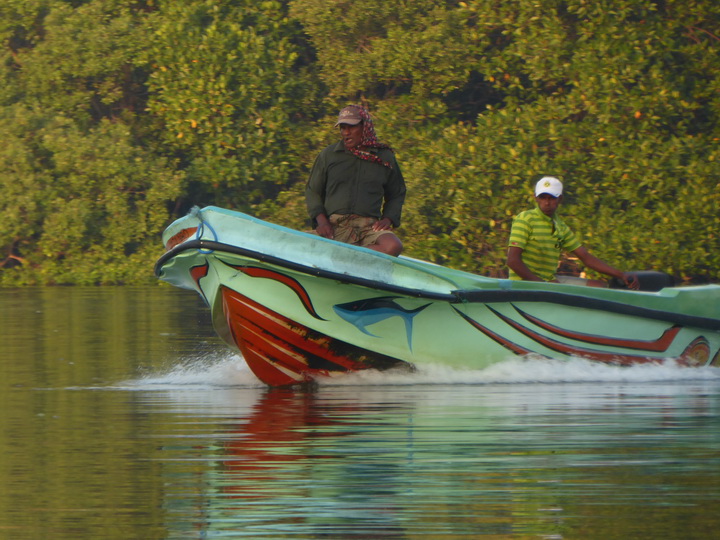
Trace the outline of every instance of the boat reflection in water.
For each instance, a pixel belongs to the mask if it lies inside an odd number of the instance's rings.
[[[285,524],[289,529],[296,525],[320,535],[330,527],[334,534],[364,534],[391,537],[404,531],[396,509],[399,484],[403,469],[396,459],[387,459],[382,450],[388,444],[366,439],[364,423],[368,422],[369,403],[350,400],[341,404],[334,400],[325,403],[313,393],[299,393],[283,390],[273,390],[261,397],[248,417],[223,445],[223,463],[217,474],[223,479],[220,485],[223,495],[235,499],[227,508],[231,516],[252,507],[251,520],[263,526],[268,515],[272,515],[275,526]],[[410,411],[400,404],[393,412],[406,418]],[[378,435],[375,424],[367,429]],[[291,492],[286,490],[288,483],[295,486]],[[397,430],[391,421],[387,428]],[[397,455],[398,449],[394,444],[392,453]],[[355,512],[358,518],[347,520]],[[285,487],[278,491],[278,482]]]
[[[702,494],[716,490],[717,469],[699,471],[698,462],[720,444],[717,433],[710,429],[715,417],[712,393],[699,381],[690,386],[676,383],[545,384],[322,386],[312,391],[242,389],[218,390],[212,398],[179,390],[169,403],[187,432],[190,418],[201,419],[205,427],[190,441],[197,455],[194,481],[187,476],[188,452],[173,447],[163,461],[168,488],[165,497],[170,529],[187,530],[187,519],[192,513],[196,529],[207,537],[235,533],[257,537],[408,538],[417,535],[489,535],[497,537],[571,537],[620,538],[680,533],[686,514],[712,516],[712,501]],[[702,427],[709,434],[705,440],[681,435]],[[638,518],[643,507],[657,508],[653,520]],[[195,398],[214,401],[200,408]]]
[[[231,400],[238,416],[232,417],[227,410],[219,414],[223,417],[222,428],[201,441],[193,440],[191,451],[197,462],[196,475],[189,485],[183,478],[189,448],[178,446],[169,447],[164,467],[169,486],[165,501],[169,530],[187,531],[188,515],[202,535],[232,531],[244,531],[254,537],[265,537],[273,531],[281,537],[288,534],[306,538],[330,534],[333,538],[356,537],[404,537],[402,510],[394,510],[401,495],[404,470],[412,451],[411,440],[406,451],[396,436],[408,437],[407,431],[398,429],[394,415],[405,421],[412,413],[412,406],[400,404],[388,410],[387,405],[366,400],[355,400],[347,396],[283,389],[273,389],[261,393],[246,390],[216,391],[215,398]],[[383,407],[380,424],[370,415],[377,406]],[[193,404],[193,414],[212,415]],[[176,462],[172,456],[176,453],[184,458]],[[189,394],[175,397],[193,400]],[[382,442],[377,437],[388,438]]]
[[[171,224],[162,237],[167,250],[156,265],[156,275],[173,285],[197,291],[211,309],[214,328],[232,349],[241,352],[253,372],[269,386],[290,386],[361,370],[411,369],[436,364],[477,370],[507,359],[508,354],[549,358],[581,357],[604,363],[623,365],[671,361],[694,366],[716,365],[720,360],[720,286],[667,287],[660,290],[636,291],[487,278],[404,257],[399,258],[271,224],[237,212],[207,206]]]

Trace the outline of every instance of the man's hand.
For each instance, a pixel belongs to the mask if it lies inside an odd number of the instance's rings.
[[[334,239],[334,233],[333,228],[328,218],[323,214],[319,214],[316,218],[317,226],[315,230],[317,234],[325,238]]]
[[[623,272],[621,278],[622,280],[628,288],[634,290],[638,290],[640,285],[639,280],[635,274],[627,272]]]
[[[375,231],[388,230],[392,230],[393,227],[392,222],[389,218],[384,217],[379,220],[373,224],[372,229]]]

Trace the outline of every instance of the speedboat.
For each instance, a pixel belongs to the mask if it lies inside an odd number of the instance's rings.
[[[169,226],[163,234],[164,252],[154,268],[159,279],[178,287],[196,291],[209,308],[215,331],[228,346],[241,354],[256,376],[268,386],[294,386],[362,370],[416,369],[431,365],[477,370],[513,357],[582,358],[616,365],[673,362],[688,366],[720,365],[720,285],[672,286],[652,272],[640,272],[641,290],[591,287],[575,284],[519,281],[486,277],[403,256],[396,257],[270,223],[236,211],[211,206],[195,209]]]

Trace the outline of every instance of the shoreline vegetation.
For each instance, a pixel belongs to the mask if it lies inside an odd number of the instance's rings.
[[[227,207],[303,231],[309,227],[302,192],[316,151],[338,138],[333,123],[340,107],[360,102],[371,110],[380,140],[392,143],[407,183],[408,195],[400,230],[406,255],[492,277],[506,276],[505,256],[512,217],[532,203],[532,184],[543,175],[557,176],[567,185],[562,217],[582,238],[585,245],[611,264],[630,270],[656,270],[672,274],[678,283],[720,283],[720,5],[714,0],[683,2],[672,0],[518,0],[512,3],[371,0],[361,3],[320,0],[3,0],[0,11],[0,286],[71,285],[145,285],[157,282],[151,270],[162,253],[161,232],[194,205]]]

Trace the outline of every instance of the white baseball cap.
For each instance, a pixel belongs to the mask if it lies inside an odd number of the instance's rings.
[[[537,183],[535,189],[535,196],[537,197],[542,194],[546,193],[556,198],[562,195],[563,189],[563,185],[558,179],[554,177],[547,176],[540,179]]]

